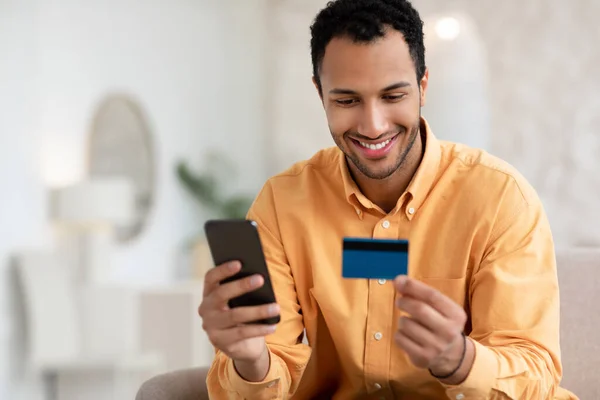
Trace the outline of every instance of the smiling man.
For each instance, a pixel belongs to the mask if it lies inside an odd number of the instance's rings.
[[[428,73],[423,67],[416,71],[403,33],[390,27],[373,25],[368,28],[381,31],[364,32],[365,38],[361,42],[359,36],[335,35],[330,27],[318,24],[318,19],[313,28],[313,61],[315,65],[313,80],[324,106],[331,133],[336,144],[346,157],[352,177],[366,197],[387,212],[392,210],[419,166],[423,153],[423,141],[420,136],[421,129],[420,110],[425,101]],[[331,38],[325,47],[322,42],[325,37]],[[424,49],[421,43],[420,52],[424,57]]]
[[[311,28],[313,81],[336,145],[268,180],[247,216],[257,222],[278,304],[229,309],[226,301],[263,285],[260,276],[222,284],[218,282],[238,272],[241,265],[233,263],[216,267],[206,275],[204,297],[199,309],[205,331],[218,351],[206,381],[212,399],[352,398],[403,399],[536,399],[575,398],[558,387],[562,375],[559,344],[559,298],[554,249],[548,221],[535,191],[514,168],[482,151],[437,139],[419,111],[425,105],[429,74],[426,68],[422,21],[410,3],[404,0],[333,0],[318,14]],[[342,239],[348,237],[410,240],[409,274],[392,280],[342,279]],[[247,323],[280,313],[282,321],[275,327]]]

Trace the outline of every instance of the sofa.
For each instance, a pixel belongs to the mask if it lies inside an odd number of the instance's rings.
[[[572,249],[557,252],[558,273],[561,296],[561,342],[564,373],[561,386],[573,392],[582,400],[600,399],[600,386],[597,381],[600,374],[600,291],[597,287],[600,283],[600,250]],[[205,384],[208,368],[192,368],[159,375],[145,382],[139,389],[136,400],[201,400],[209,398]]]

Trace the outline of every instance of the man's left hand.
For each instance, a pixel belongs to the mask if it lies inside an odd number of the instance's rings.
[[[463,354],[465,344],[462,334],[467,318],[465,310],[451,299],[435,289],[417,280],[404,276],[400,276],[395,279],[394,284],[398,294],[396,302],[396,307],[410,315],[400,317],[395,338],[397,345],[405,351],[414,365],[420,368],[429,368],[435,375],[442,376],[448,375],[458,368]]]

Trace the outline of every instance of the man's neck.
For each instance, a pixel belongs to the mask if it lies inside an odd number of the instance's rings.
[[[402,166],[386,179],[377,180],[369,178],[363,175],[352,163],[348,163],[351,174],[362,193],[372,202],[378,206],[387,213],[391,211],[396,207],[398,200],[406,190],[413,178],[421,162],[424,152],[424,140],[422,136],[423,130],[417,137],[413,145]]]

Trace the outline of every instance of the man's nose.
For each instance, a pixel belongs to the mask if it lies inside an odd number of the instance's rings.
[[[359,134],[371,139],[376,139],[380,137],[390,130],[390,124],[386,115],[382,107],[375,105],[366,105],[363,109],[360,125],[358,129]]]

